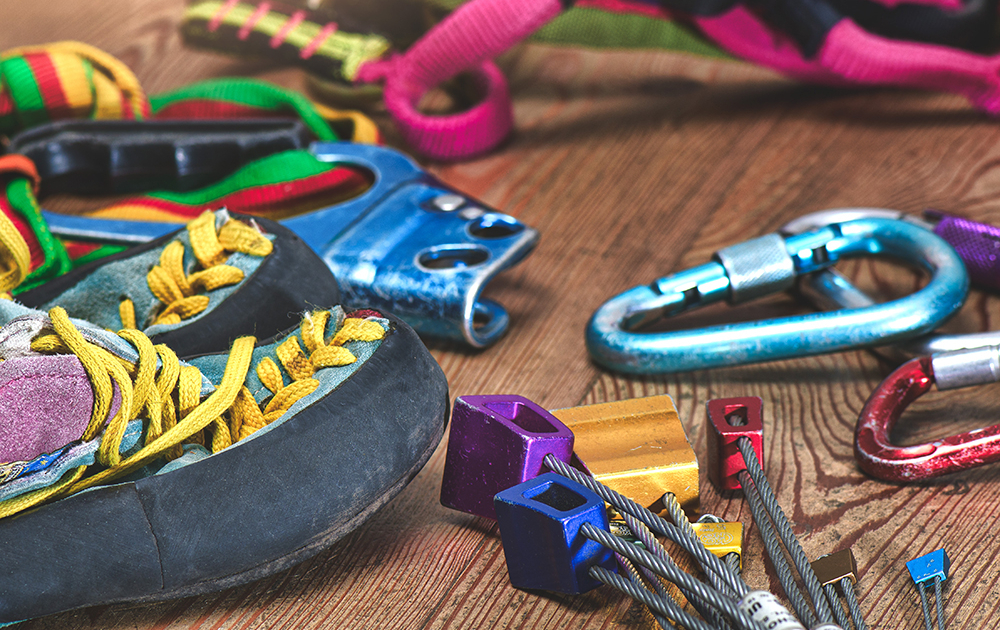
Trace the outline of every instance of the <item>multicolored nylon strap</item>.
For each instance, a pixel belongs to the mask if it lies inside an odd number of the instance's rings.
[[[505,78],[489,57],[470,62],[468,58],[471,52],[460,45],[445,48],[445,59],[452,55],[459,65],[443,75],[427,72],[438,60],[439,43],[423,38],[403,54],[393,54],[390,40],[378,33],[344,30],[338,22],[330,21],[317,12],[293,8],[266,0],[197,0],[188,6],[182,20],[181,31],[187,44],[241,55],[264,56],[297,65],[329,82],[341,84],[345,89],[362,85],[383,84],[385,105],[404,139],[417,151],[434,159],[451,160],[467,158],[490,150],[508,134],[513,125],[510,99]],[[468,110],[452,114],[432,116],[420,112],[417,106],[423,95],[461,72],[468,74],[479,102]],[[481,30],[473,29],[466,34],[473,40],[491,37]]]
[[[493,148],[512,128],[511,106],[504,77],[489,60],[557,18],[573,0],[468,0],[401,54],[377,53],[379,47],[345,44],[350,38],[333,22],[325,22],[304,11],[285,10],[267,0],[197,0],[189,7],[183,28],[190,41],[228,51],[253,50],[303,63],[328,47],[330,75],[346,83],[383,83],[385,105],[405,139],[417,150],[436,159],[466,158]],[[800,79],[836,85],[883,84],[960,93],[985,112],[1000,113],[1000,59],[963,50],[961,46],[976,47],[989,33],[995,10],[983,4],[982,19],[971,19],[981,14],[957,0],[772,0],[768,3],[752,0],[576,0],[578,8],[664,20],[684,19],[728,52]],[[462,72],[470,73],[484,96],[479,104],[464,112],[442,116],[426,116],[416,107],[426,92]],[[454,6],[457,0],[424,0]],[[684,46],[693,47],[694,38],[684,38]],[[944,38],[943,30],[955,33]]]
[[[76,42],[62,42],[42,46],[13,49],[0,54],[0,135],[9,135],[46,122],[71,118],[118,119],[171,118],[215,118],[283,116],[298,116],[318,139],[329,141],[343,138],[375,144],[380,138],[373,121],[357,112],[335,110],[313,103],[300,94],[262,81],[246,79],[214,79],[147,98],[133,73],[117,59],[89,45]],[[314,205],[348,198],[369,184],[365,176],[353,170],[320,162],[304,151],[289,151],[250,164],[223,181],[201,190],[184,193],[156,192],[119,202],[95,213],[102,216],[122,218],[146,218],[183,223],[208,208],[226,205],[234,211],[279,218]],[[10,160],[0,167],[0,209],[12,220],[29,245],[32,270],[16,291],[29,289],[80,264],[122,250],[118,247],[58,241],[47,229],[36,198],[38,174],[27,159]]]
[[[310,72],[329,79],[352,83],[362,63],[383,57],[393,45],[386,37],[376,33],[347,32],[339,24],[309,10],[292,8],[268,1],[244,2],[237,0],[202,0],[188,5],[182,18],[181,31],[186,43],[231,53],[247,55],[263,55],[288,63],[293,63]]]

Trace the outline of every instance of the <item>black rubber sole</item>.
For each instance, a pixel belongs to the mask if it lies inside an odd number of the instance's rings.
[[[447,383],[439,367],[410,328],[394,319],[395,330],[359,370],[331,393],[277,427],[200,462],[164,474],[85,492],[0,522],[0,548],[5,549],[0,571],[0,622],[11,622],[97,604],[162,600],[220,590],[265,577],[311,557],[349,533],[400,492],[427,461],[443,436],[449,410]]]

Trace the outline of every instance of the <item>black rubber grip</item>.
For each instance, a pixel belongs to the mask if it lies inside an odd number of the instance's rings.
[[[241,120],[88,121],[62,121],[33,128],[12,138],[7,152],[24,154],[35,163],[42,180],[41,195],[60,193],[87,194],[119,194],[164,190],[185,191],[199,188],[220,180],[250,162],[281,151],[306,148],[312,138],[307,128],[298,120],[245,119]]]

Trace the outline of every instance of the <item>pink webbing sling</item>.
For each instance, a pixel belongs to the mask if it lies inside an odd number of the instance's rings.
[[[560,0],[471,0],[457,9],[403,54],[364,64],[358,74],[360,82],[384,81],[385,103],[405,139],[419,151],[435,159],[456,160],[487,152],[503,140],[512,128],[512,110],[505,78],[491,60],[557,16],[564,7]],[[867,32],[847,17],[834,23],[814,56],[805,56],[793,39],[770,25],[745,6],[738,5],[716,16],[688,16],[705,35],[736,56],[773,69],[794,78],[830,85],[888,85],[941,91],[963,95],[975,106],[992,114],[1000,113],[1000,58],[937,45],[889,39]],[[464,113],[446,116],[426,116],[417,109],[420,99],[431,89],[462,72],[471,72],[485,95],[480,103]],[[617,12],[631,12],[668,18],[679,13],[638,0],[582,0],[581,4]],[[914,3],[929,4],[946,9],[957,7],[956,0],[909,0]],[[896,0],[877,0],[891,7],[901,3]]]

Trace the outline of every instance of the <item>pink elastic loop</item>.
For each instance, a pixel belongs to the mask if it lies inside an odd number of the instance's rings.
[[[431,116],[421,113],[416,107],[426,90],[414,88],[413,84],[407,84],[399,75],[389,74],[386,78],[384,93],[384,102],[406,142],[420,153],[435,159],[449,161],[472,157],[491,150],[507,136],[513,125],[510,98],[505,77],[497,66],[491,61],[485,61],[469,72],[485,95],[482,101],[469,110],[457,114],[442,116]]]
[[[491,60],[554,18],[563,9],[560,0],[473,0],[461,6],[414,44],[405,54],[391,60],[362,64],[356,79],[362,82],[385,80],[384,100],[405,138],[418,150],[434,158],[446,160],[460,159],[488,151],[501,141],[512,128],[512,109],[505,78]],[[427,116],[417,111],[417,104],[427,91],[464,71],[471,72],[486,96],[483,101],[468,111],[448,116]]]
[[[562,10],[560,0],[473,0],[462,5],[417,41],[403,56],[400,68],[415,84],[422,85],[429,89],[484,61],[493,59],[553,19]]]

